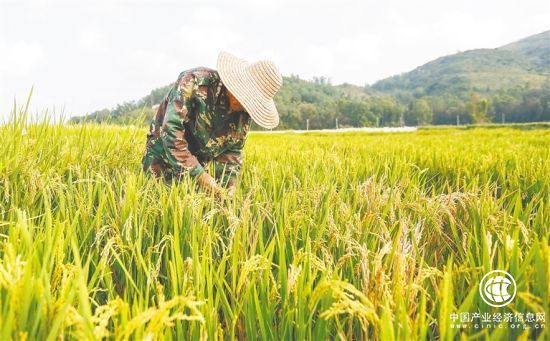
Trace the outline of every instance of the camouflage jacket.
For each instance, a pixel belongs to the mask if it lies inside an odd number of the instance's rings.
[[[212,165],[215,178],[225,186],[234,184],[241,169],[243,155],[242,152],[249,128],[250,116],[245,112],[230,112],[227,90],[216,70],[200,67],[182,72],[158,109],[155,117],[152,121],[147,136],[147,146],[142,161],[143,171],[159,176],[163,176],[167,180],[174,178],[178,181],[186,171],[193,178],[200,176],[208,165]]]

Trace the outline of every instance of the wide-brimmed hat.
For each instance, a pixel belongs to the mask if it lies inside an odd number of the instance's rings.
[[[234,56],[226,52],[220,52],[217,59],[217,68],[222,81],[229,90],[243,106],[254,121],[262,127],[269,129],[276,127],[279,123],[279,116],[273,98],[282,85],[283,81],[282,77],[278,69],[273,62],[265,60],[250,63]]]

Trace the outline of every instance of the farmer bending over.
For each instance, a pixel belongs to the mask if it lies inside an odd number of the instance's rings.
[[[182,72],[160,105],[148,131],[146,150],[142,160],[143,171],[168,180],[179,181],[186,172],[204,189],[219,196],[225,192],[231,196],[235,193],[236,178],[241,169],[244,145],[249,128],[250,118],[260,126],[268,129],[276,127],[280,121],[273,99],[282,84],[282,77],[276,66],[271,61],[261,61],[249,63],[225,52],[220,52],[217,61],[218,71],[203,67],[199,67]],[[206,171],[208,163],[213,163],[214,174],[210,174]]]

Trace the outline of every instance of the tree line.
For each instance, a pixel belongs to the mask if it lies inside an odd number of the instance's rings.
[[[504,123],[550,121],[550,87],[531,89],[528,84],[488,94],[481,94],[473,91],[455,94],[444,94],[435,96],[419,95],[412,93],[386,94],[377,92],[367,85],[359,92],[350,91],[346,86],[333,86],[325,78],[316,78],[310,84],[294,76],[284,80],[287,87],[283,88],[275,99],[281,118],[281,128],[294,129],[304,129],[308,119],[310,129],[334,128],[337,118],[340,127],[347,126],[351,127],[439,125],[486,123]]]
[[[504,123],[550,121],[550,87],[547,83],[543,88],[530,88],[529,84],[491,93],[470,91],[437,95],[426,95],[421,92],[401,92],[389,94],[374,89],[367,85],[363,87],[347,84],[335,86],[331,84],[330,79],[319,77],[309,81],[301,79],[295,74],[285,78],[283,86],[277,94],[275,100],[281,119],[277,129],[320,129],[334,128],[338,119],[338,127],[354,127],[440,125],[483,123]],[[122,124],[147,124],[155,112],[155,105],[161,102],[170,87],[166,86],[154,90],[148,95],[139,100],[122,103],[111,109],[99,110],[86,117],[88,121]],[[85,117],[73,117],[70,122],[79,123],[83,121]]]

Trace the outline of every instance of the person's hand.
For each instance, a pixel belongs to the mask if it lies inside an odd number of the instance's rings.
[[[213,193],[217,198],[220,195],[223,190],[216,182],[214,178],[207,173],[205,171],[197,180],[197,182],[202,189],[209,193]]]
[[[236,190],[236,186],[232,185],[231,185],[227,188],[226,193],[229,198],[235,197],[233,196],[235,195],[237,188]]]
[[[236,186],[232,184],[226,188],[220,187],[212,176],[205,172],[197,180],[197,182],[201,188],[205,190],[208,193],[214,194],[215,198],[220,202],[230,199],[235,195],[236,191]]]
[[[234,186],[229,186],[225,188],[219,188],[219,190],[216,194],[216,198],[219,202],[223,202],[231,200],[234,196],[236,192],[236,187]]]

